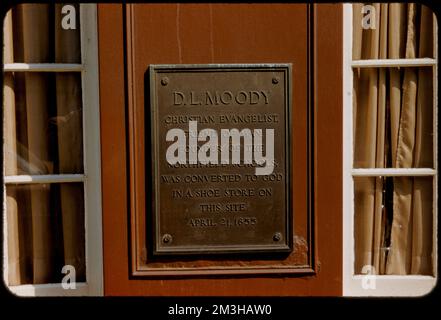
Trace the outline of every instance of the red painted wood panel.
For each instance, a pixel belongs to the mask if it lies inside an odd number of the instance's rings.
[[[130,278],[130,220],[129,211],[145,207],[143,177],[144,154],[138,150],[144,145],[142,130],[128,115],[129,106],[138,106],[136,116],[143,117],[143,77],[148,65],[154,63],[241,63],[294,62],[293,80],[293,93],[294,117],[293,130],[295,153],[307,152],[306,130],[307,86],[307,5],[297,4],[264,5],[212,4],[185,5],[165,4],[140,4],[127,7],[127,30],[123,20],[123,5],[100,4],[98,8],[99,34],[103,200],[104,254],[104,289],[106,295],[274,295],[278,296],[311,295],[341,295],[342,243],[342,167],[342,127],[342,5],[316,5],[314,17],[315,26],[314,103],[308,107],[315,109],[314,192],[314,253],[317,266],[315,275],[278,276],[216,277],[150,278],[136,279]],[[307,210],[306,169],[305,157],[295,156],[294,161],[297,183],[293,193],[295,210]],[[127,50],[129,83],[124,83],[124,48]],[[306,232],[307,223],[303,220],[294,232],[301,234]],[[131,176],[133,165],[137,166],[138,177]],[[134,163],[129,163],[129,154],[136,155]],[[123,40],[127,31],[127,48]],[[136,145],[130,139],[137,138]]]

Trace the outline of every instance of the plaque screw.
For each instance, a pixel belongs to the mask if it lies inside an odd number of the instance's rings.
[[[280,232],[276,232],[273,237],[273,240],[277,242],[281,240],[282,238],[282,236]]]
[[[162,238],[162,242],[166,244],[171,242],[172,240],[172,236],[169,234],[164,234]]]
[[[279,82],[279,78],[278,77],[274,77],[273,79],[272,77],[272,83],[274,84],[278,84]]]
[[[161,81],[161,83],[164,87],[165,86],[169,83],[169,79],[167,77],[163,77]]]

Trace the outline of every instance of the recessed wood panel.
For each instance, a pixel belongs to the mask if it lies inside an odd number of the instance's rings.
[[[184,5],[175,4],[157,5],[140,4],[127,7],[127,29],[128,53],[127,57],[129,138],[130,154],[130,189],[133,196],[131,200],[131,224],[132,272],[134,276],[263,273],[313,273],[311,209],[308,203],[308,180],[310,176],[308,169],[308,111],[308,80],[308,22],[308,5],[278,5],[204,4]],[[149,123],[152,111],[149,98],[145,94],[149,75],[147,71],[150,65],[161,64],[253,64],[292,63],[290,88],[292,96],[289,115],[292,127],[289,147],[285,148],[291,159],[291,168],[296,168],[296,174],[289,172],[292,185],[290,197],[292,234],[286,243],[292,243],[292,251],[282,255],[229,255],[215,259],[202,256],[161,258],[154,255],[152,196],[154,192],[148,160],[151,156],[149,145],[151,140]],[[160,24],[162,29],[159,34],[156,29]]]

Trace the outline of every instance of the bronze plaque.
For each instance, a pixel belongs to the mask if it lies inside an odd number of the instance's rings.
[[[290,252],[292,247],[292,223],[290,158],[291,114],[291,64],[279,64],[211,65],[150,65],[150,85],[152,157],[152,217],[153,251],[154,255],[195,253],[199,254],[224,253]]]

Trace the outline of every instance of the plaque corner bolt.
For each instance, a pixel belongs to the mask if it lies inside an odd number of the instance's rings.
[[[171,243],[172,241],[172,236],[169,234],[164,234],[162,238],[162,242],[165,244]]]
[[[273,85],[274,84],[278,84],[279,82],[279,77],[273,77],[272,80]]]
[[[282,234],[280,232],[276,232],[273,236],[273,241],[277,242],[281,240],[282,238]]]
[[[164,86],[168,85],[169,81],[168,77],[163,77],[161,80],[161,84]]]

